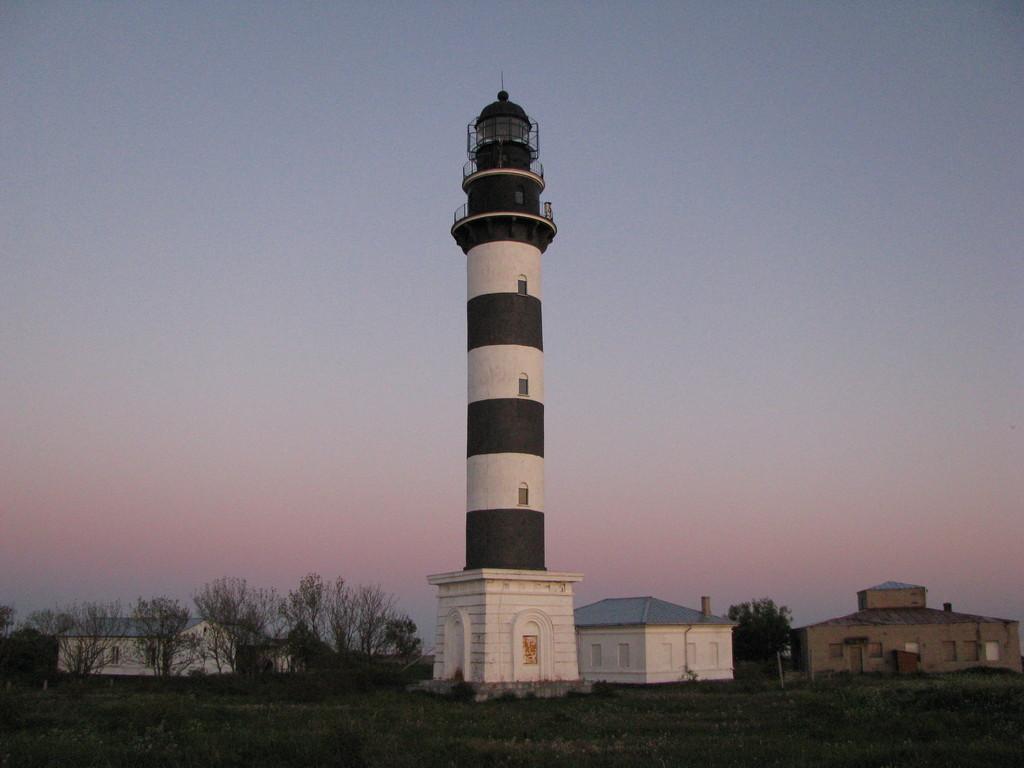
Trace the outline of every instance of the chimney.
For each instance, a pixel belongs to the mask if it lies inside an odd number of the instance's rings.
[[[711,602],[709,596],[701,596],[701,611],[704,616],[711,616]]]
[[[944,612],[952,612],[952,604],[949,602],[944,602],[943,604],[943,608]]]

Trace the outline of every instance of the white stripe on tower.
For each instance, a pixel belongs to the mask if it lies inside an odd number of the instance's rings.
[[[527,280],[527,293],[541,301],[541,252],[531,244],[508,240],[500,240],[481,244],[474,247],[467,253],[467,300],[484,294],[497,293],[517,293],[519,276],[525,276]]]
[[[529,399],[544,403],[543,352],[535,347],[516,345],[490,345],[469,350],[468,402],[473,402],[486,399],[519,397],[519,380],[522,374],[526,374]]]
[[[475,454],[467,459],[467,511],[494,509],[510,509],[519,508],[543,511],[544,499],[543,479],[544,475],[543,457],[521,453]],[[521,482],[527,482],[529,486],[529,505],[518,505],[518,489]]]

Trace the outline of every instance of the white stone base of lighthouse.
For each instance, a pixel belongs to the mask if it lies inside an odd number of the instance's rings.
[[[582,580],[582,574],[550,571],[484,568],[431,575],[428,582],[439,587],[437,630],[435,647],[434,680],[462,680],[476,684],[510,684],[510,690],[528,689],[518,684],[573,683],[580,681],[574,621],[573,584]]]

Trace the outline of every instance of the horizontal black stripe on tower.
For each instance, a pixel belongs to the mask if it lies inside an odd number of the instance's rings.
[[[466,569],[485,568],[503,568],[544,570],[544,514],[538,511],[525,509],[493,509],[468,512],[466,520]]]
[[[552,221],[544,217],[531,214],[518,215],[514,212],[502,212],[494,211],[477,216],[469,217],[454,224],[451,231],[453,236],[464,253],[481,244],[498,241],[515,241],[530,244],[543,253],[556,234],[556,228]]]
[[[471,183],[467,189],[468,199],[467,214],[471,215],[496,211],[521,211],[536,216],[540,215],[540,187],[519,175],[507,174],[496,174],[482,177]]]
[[[544,407],[542,403],[524,398],[500,398],[475,401],[468,404],[467,456],[498,453],[521,453],[544,457]]]
[[[540,300],[533,296],[510,293],[491,293],[474,297],[467,302],[468,349],[491,345],[517,345],[534,347],[543,351],[542,330],[542,312]]]

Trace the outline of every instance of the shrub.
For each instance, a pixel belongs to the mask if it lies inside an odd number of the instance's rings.
[[[3,651],[6,662],[4,671],[12,676],[33,684],[40,683],[44,679],[53,678],[57,672],[57,642],[54,637],[46,636],[31,628],[23,628],[16,631],[6,638],[0,639],[4,646]]]
[[[448,695],[450,699],[460,702],[470,702],[475,700],[476,692],[474,688],[470,683],[460,680],[455,683],[451,688]]]
[[[1009,676],[1018,675],[1019,673],[1009,668],[1001,667],[974,666],[957,672],[953,674],[960,674],[984,676]]]

